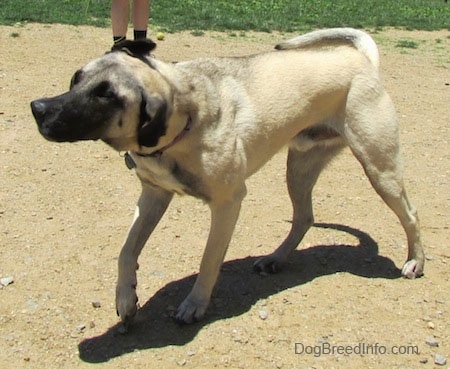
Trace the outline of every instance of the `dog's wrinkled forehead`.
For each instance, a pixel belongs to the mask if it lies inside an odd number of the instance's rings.
[[[106,79],[107,75],[110,79],[113,75],[114,64],[118,64],[109,57],[107,58],[104,56],[90,62],[75,72],[71,80],[70,85],[70,90],[76,86],[87,85],[100,79]]]
[[[125,82],[132,80],[136,67],[135,63],[142,63],[137,61],[135,61],[126,54],[113,52],[93,60],[75,72],[71,80],[70,89],[78,85],[87,86],[100,80],[107,80],[111,82],[120,80],[122,84],[129,84]]]
[[[126,74],[128,64],[124,56],[132,57],[137,61],[145,63],[149,67],[153,67],[147,58],[150,54],[150,52],[156,48],[156,43],[155,43],[149,39],[143,40],[134,40],[136,41],[126,40],[120,42],[113,46],[112,50],[101,57],[92,61],[76,72],[72,78],[70,88],[72,88],[83,80],[88,80],[94,76],[104,75],[110,78],[114,76],[114,72]]]

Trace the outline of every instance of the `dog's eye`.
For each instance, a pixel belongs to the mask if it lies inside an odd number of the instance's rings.
[[[100,83],[93,89],[93,95],[96,97],[105,98],[109,98],[114,97],[114,92],[111,83],[107,81],[104,81]]]

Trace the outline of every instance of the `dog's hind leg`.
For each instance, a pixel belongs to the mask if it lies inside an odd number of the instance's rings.
[[[399,147],[398,130],[394,108],[390,98],[385,92],[376,99],[374,104],[357,104],[348,119],[344,134],[352,151],[363,167],[372,185],[376,191],[397,216],[406,233],[408,244],[408,256],[402,270],[402,275],[408,278],[414,278],[422,275],[424,266],[424,254],[422,249],[417,211],[408,199],[403,182],[403,170]]]
[[[313,146],[307,150],[303,150],[301,146],[297,148],[292,145],[288,152],[287,167],[287,183],[289,192],[293,207],[293,216],[291,229],[287,237],[277,249],[271,254],[257,260],[254,265],[254,269],[259,272],[275,273],[279,271],[287,260],[290,254],[299,244],[308,230],[313,225],[314,221],[312,202],[312,190],[322,170],[327,164],[337,153],[342,147],[338,140],[338,144],[312,143]],[[299,141],[299,137],[295,140]]]

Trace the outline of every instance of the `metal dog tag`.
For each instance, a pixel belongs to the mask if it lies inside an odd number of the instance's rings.
[[[136,168],[136,164],[132,157],[126,152],[124,155],[124,160],[127,167],[127,168],[131,170],[131,169]]]

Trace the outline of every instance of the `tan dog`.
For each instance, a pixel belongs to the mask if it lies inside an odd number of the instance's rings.
[[[399,153],[398,130],[394,107],[379,77],[379,58],[377,48],[371,37],[364,32],[352,29],[330,29],[307,34],[277,45],[276,51],[238,58],[208,58],[172,64],[146,56],[156,45],[149,40],[138,42],[126,41],[115,50],[91,62],[75,73],[70,91],[57,97],[32,101],[31,106],[41,134],[52,141],[103,140],[117,150],[127,151],[126,160],[129,167],[134,168],[142,183],[142,193],[138,202],[133,223],[120,255],[116,299],[118,313],[124,322],[129,322],[137,311],[136,280],[137,259],[144,245],[168,206],[174,193],[193,195],[207,202],[211,210],[211,229],[195,285],[178,310],[176,317],[179,322],[191,323],[204,315],[239,214],[241,202],[246,193],[245,181],[285,145],[289,145],[287,172],[288,189],[293,203],[292,229],[286,238],[272,254],[262,258],[254,264],[257,271],[276,272],[313,223],[311,191],[320,173],[332,157],[347,145],[362,165],[374,188],[398,217],[405,230],[408,242],[408,257],[401,273],[408,278],[422,276],[424,260],[416,211],[407,198],[403,184],[401,159]]]

